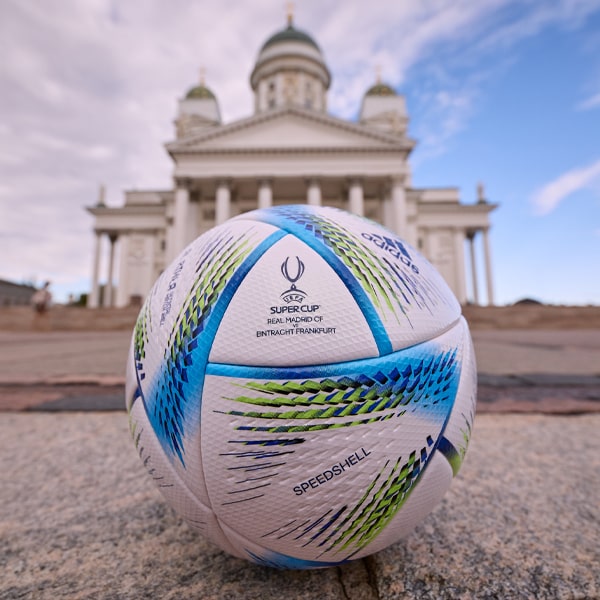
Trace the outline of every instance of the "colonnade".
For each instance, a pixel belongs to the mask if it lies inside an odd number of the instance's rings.
[[[193,214],[193,207],[195,203],[191,201],[189,187],[185,181],[180,183],[175,190],[173,220],[169,237],[170,245],[168,252],[169,261],[173,258],[189,243],[193,240],[198,233],[195,229],[197,222]],[[217,180],[214,201],[214,225],[220,225],[236,214],[232,209],[232,180],[228,179]],[[364,208],[362,184],[359,180],[352,180],[349,188],[348,201],[348,208],[356,214],[364,215]],[[267,178],[258,180],[256,204],[258,208],[264,209],[273,205],[273,181]],[[315,178],[306,180],[306,195],[305,200],[307,204],[317,206],[322,204],[322,194],[320,182]]]
[[[493,288],[488,227],[458,227],[443,223],[427,228],[419,225],[414,205],[408,206],[404,177],[389,178],[380,201],[379,217],[385,226],[416,246],[424,239],[423,251],[427,255],[432,251],[427,242],[443,230],[452,232],[452,243],[447,252],[452,254],[453,262],[452,268],[454,281],[450,283],[461,303],[467,302],[467,263],[465,255],[465,239],[469,246],[470,279],[473,303],[480,304],[479,282],[476,255],[476,238],[482,238],[485,284],[488,304],[493,305]],[[121,263],[119,278],[123,277],[128,267],[125,257],[129,233],[117,227],[113,230],[96,229],[91,290],[87,305],[93,308],[127,304],[131,299],[124,296],[128,292],[124,289],[122,294],[115,294],[115,253],[118,242],[120,247]],[[167,264],[190,242],[198,235],[199,203],[191,200],[191,180],[179,180],[174,191],[172,205],[167,205],[165,216],[166,245],[163,241],[163,251],[160,263]],[[216,182],[214,201],[214,224],[219,225],[237,213],[237,208],[232,206],[232,179],[221,179]],[[344,208],[362,217],[365,213],[366,198],[363,178],[349,177],[342,181],[346,191]],[[274,204],[273,179],[264,178],[257,181],[256,207],[267,208]],[[322,185],[318,178],[307,178],[305,202],[309,205],[317,206],[323,203]],[[100,276],[101,263],[107,268],[106,278]],[[153,265],[157,256],[147,256]],[[106,257],[106,245],[102,240],[108,240],[108,257]],[[106,281],[102,295],[100,280]],[[151,275],[151,270],[142,276],[144,280]],[[154,281],[147,281],[148,291]]]
[[[195,232],[190,230],[191,199],[189,186],[185,182],[180,182],[175,191],[175,199],[173,217],[173,234],[174,246],[172,250],[174,256],[193,239]],[[384,224],[401,235],[406,236],[406,230],[407,215],[405,186],[403,176],[392,180],[389,190],[389,202],[391,206],[387,218],[384,214]],[[215,225],[220,225],[234,215],[232,208],[232,181],[228,179],[222,179],[217,181],[214,199],[215,203]],[[365,198],[363,186],[363,181],[359,178],[348,178],[347,187],[346,208],[351,212],[360,216],[364,216],[365,210]],[[273,205],[273,183],[271,179],[260,179],[258,182],[257,207],[263,209]],[[306,192],[305,201],[308,205],[317,206],[322,205],[323,201],[321,184],[318,178],[307,178],[306,183]]]
[[[220,225],[233,215],[231,206],[232,198],[232,181],[227,179],[217,181],[215,196],[215,224]],[[190,198],[189,187],[180,184],[175,191],[175,207],[174,220],[180,234],[184,234],[186,216],[189,212]],[[360,179],[350,179],[348,187],[348,209],[352,212],[362,216],[364,212],[364,199],[362,183]],[[258,183],[257,208],[269,208],[273,203],[272,179],[260,179]],[[320,182],[315,178],[306,180],[306,204],[317,206],[322,204],[322,195]]]

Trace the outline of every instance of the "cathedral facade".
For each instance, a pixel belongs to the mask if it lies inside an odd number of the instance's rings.
[[[321,50],[313,38],[295,27],[289,18],[287,27],[271,36],[261,48],[249,80],[254,94],[254,115],[228,123],[222,122],[217,98],[203,82],[193,88],[179,101],[175,140],[165,146],[173,162],[173,190],[126,191],[123,207],[107,207],[101,194],[97,204],[87,209],[93,216],[96,240],[89,307],[139,304],[163,270],[185,246],[202,233],[236,215],[256,208],[299,203],[335,206],[382,223],[420,251],[437,267],[461,303],[480,303],[476,253],[482,249],[487,303],[494,304],[488,234],[490,213],[496,206],[487,202],[480,187],[476,203],[461,204],[457,188],[412,188],[408,158],[415,144],[407,135],[408,120],[404,97],[380,80],[365,93],[357,122],[340,119],[327,113],[327,93],[332,79]],[[467,298],[467,272],[470,277],[471,294]],[[108,268],[104,278],[100,272],[102,263]],[[482,237],[482,244],[474,244],[477,237]]]

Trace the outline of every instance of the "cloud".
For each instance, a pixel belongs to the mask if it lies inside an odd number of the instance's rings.
[[[67,273],[78,281],[90,274],[93,221],[84,208],[95,203],[100,182],[107,185],[107,203],[118,206],[122,201],[123,188],[170,188],[173,166],[162,144],[173,139],[177,102],[196,81],[199,67],[205,66],[207,83],[216,94],[225,122],[250,115],[254,104],[248,79],[258,52],[267,37],[285,25],[283,4],[267,0],[242,3],[231,0],[174,0],[170,2],[87,0],[32,0],[3,2],[0,26],[3,54],[0,64],[0,222],[0,255],[13,257],[0,265],[0,277],[19,279],[36,272],[39,278],[56,278],[55,271]],[[329,110],[338,117],[351,118],[357,114],[365,90],[375,81],[375,65],[381,65],[384,79],[402,92],[422,81],[414,96],[426,107],[409,106],[410,113],[419,117],[418,137],[423,146],[443,151],[448,140],[469,124],[487,76],[476,61],[481,51],[493,55],[499,46],[506,47],[553,24],[575,24],[599,3],[559,0],[549,11],[543,3],[512,0],[436,0],[430,3],[400,2],[339,3],[334,0],[305,0],[297,6],[295,24],[312,35],[322,48],[334,79],[329,95]]]
[[[539,33],[545,28],[553,26],[564,28],[574,29],[581,25],[591,14],[597,11],[600,6],[599,0],[561,0],[551,3],[546,3],[527,0],[520,2],[504,2],[497,5],[491,25],[480,45],[480,49],[486,46],[497,50],[502,47],[510,47],[520,40],[529,38]]]
[[[588,110],[598,108],[600,107],[600,92],[588,98],[577,105],[577,110]]]
[[[600,159],[595,162],[587,166],[573,169],[565,173],[542,187],[532,195],[531,202],[534,208],[535,213],[539,215],[545,215],[555,210],[560,203],[575,192],[587,188],[594,182],[600,178]]]

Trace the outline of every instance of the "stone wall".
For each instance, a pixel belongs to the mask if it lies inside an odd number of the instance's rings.
[[[491,307],[469,306],[464,307],[464,314],[473,330],[521,329],[600,329],[600,306],[585,306],[579,307],[535,305],[524,304],[504,307]],[[139,310],[135,307],[119,309],[93,309],[56,305],[44,316],[35,315],[31,307],[0,307],[0,331],[24,331],[41,330],[64,331],[79,331],[132,330]]]

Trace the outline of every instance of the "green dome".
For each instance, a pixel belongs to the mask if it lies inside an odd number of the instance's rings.
[[[200,85],[194,87],[190,89],[187,93],[186,98],[189,99],[216,99],[212,91],[204,85],[200,84]]]
[[[305,43],[312,46],[316,49],[320,51],[319,47],[313,39],[307,34],[293,27],[290,23],[285,29],[271,36],[264,44],[261,49],[261,51],[275,44],[282,42],[294,41],[297,42]]]
[[[366,95],[369,96],[397,96],[396,91],[390,86],[386,84],[381,83],[377,83],[367,90]]]

